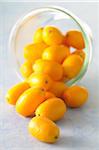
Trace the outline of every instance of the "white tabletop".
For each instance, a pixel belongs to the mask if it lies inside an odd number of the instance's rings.
[[[95,150],[99,150],[99,3],[52,3],[44,3],[40,2],[38,3],[0,3],[0,150],[51,150],[49,149],[56,150],[91,150],[91,149]],[[16,74],[12,68],[12,64],[8,60],[9,56],[8,47],[7,42],[8,44],[9,35],[10,31],[14,24],[21,15],[25,14],[31,10],[38,7],[43,6],[48,5],[57,5],[62,6],[72,11],[88,24],[92,30],[93,36],[93,56],[92,61],[88,70],[86,74],[83,79],[78,83],[85,86],[89,89],[90,96],[89,100],[86,105],[82,108],[73,110],[69,109],[65,116],[61,121],[57,122],[61,130],[61,134],[60,138],[57,143],[53,144],[53,145],[40,142],[33,138],[29,135],[27,129],[27,125],[30,119],[21,118],[21,117],[17,115],[14,108],[6,103],[4,96],[8,88],[19,81],[19,79]]]

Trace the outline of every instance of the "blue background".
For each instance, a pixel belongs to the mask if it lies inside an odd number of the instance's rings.
[[[43,150],[55,149],[60,150],[62,149],[66,150],[84,150],[84,149],[88,150],[92,149],[97,150],[99,149],[99,68],[99,12],[99,3],[62,3],[64,2],[56,3],[46,3],[42,2],[36,3],[0,3],[0,150]],[[21,16],[36,8],[43,6],[48,6],[51,5],[57,5],[62,6],[70,10],[87,23],[90,27],[92,31],[93,35],[93,55],[91,63],[87,72],[83,79],[77,84],[85,85],[89,90],[90,95],[89,100],[85,106],[80,109],[71,110],[69,109],[63,120],[59,121],[57,123],[61,129],[61,136],[58,142],[53,145],[42,143],[33,138],[28,134],[27,127],[29,120],[21,117],[17,115],[14,108],[6,103],[4,96],[8,88],[19,81],[20,81],[13,69],[13,64],[9,63],[10,56],[8,48],[8,43],[10,31],[17,20]]]

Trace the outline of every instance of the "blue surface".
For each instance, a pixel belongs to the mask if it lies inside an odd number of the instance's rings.
[[[0,3],[0,150],[47,150],[51,149],[58,150],[64,149],[62,150],[88,150],[92,149],[95,150],[99,150],[99,68],[99,12],[99,3],[48,3],[50,4],[44,3]],[[9,57],[10,55],[8,49],[8,44],[9,34],[12,27],[19,17],[25,14],[35,8],[42,6],[46,6],[47,5],[60,5],[68,9],[69,9],[77,15],[82,19],[88,23],[92,30],[94,39],[93,54],[93,58],[87,73],[83,79],[78,83],[85,86],[89,89],[90,96],[88,103],[84,107],[80,109],[72,110],[68,110],[67,114],[65,115],[64,119],[58,122],[57,123],[61,129],[61,136],[58,142],[52,145],[48,144],[42,143],[33,138],[29,135],[27,130],[27,126],[29,119],[22,118],[17,115],[13,107],[8,105],[5,100],[4,96],[8,88],[19,81],[19,79],[13,69],[13,64],[9,63]]]

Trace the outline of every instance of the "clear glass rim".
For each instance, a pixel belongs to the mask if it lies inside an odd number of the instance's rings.
[[[81,20],[71,12],[68,10],[62,7],[52,6],[48,7],[43,7],[35,9],[19,19],[16,23],[12,29],[12,30],[10,34],[9,43],[8,42],[9,46],[9,49],[11,53],[11,56],[13,52],[13,57],[15,57],[16,57],[16,51],[13,51],[14,47],[15,47],[14,42],[13,42],[16,37],[17,32],[19,28],[22,24],[25,21],[32,16],[38,13],[46,11],[55,11],[55,12],[57,11],[69,16],[69,17],[73,19],[79,27],[82,32],[84,38],[85,44],[85,49],[84,49],[86,53],[86,57],[82,68],[79,74],[74,78],[67,82],[65,83],[70,86],[77,83],[78,81],[82,79],[82,78],[85,74],[88,68],[89,64],[91,60],[92,54],[92,43],[91,38],[89,34],[89,33],[84,25],[84,21],[83,23],[82,20]],[[19,71],[19,67],[18,60],[16,60],[15,59],[17,59],[18,58],[15,58],[14,60],[14,61],[16,68],[15,68],[17,73],[21,80],[23,80],[23,79],[20,74]]]

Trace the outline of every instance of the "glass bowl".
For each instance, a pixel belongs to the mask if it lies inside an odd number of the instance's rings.
[[[85,48],[84,50],[86,54],[85,60],[82,68],[79,74],[74,78],[65,83],[70,86],[78,82],[85,74],[87,70],[91,59],[92,45],[92,34],[90,29],[87,24],[86,24],[71,12],[69,10],[59,7],[44,7],[42,8],[36,9],[30,12],[24,16],[19,19],[14,26],[11,32],[9,42],[9,48],[11,53],[10,54],[13,65],[14,68],[21,80],[23,80],[23,79],[20,73],[19,69],[24,60],[23,55],[23,50],[24,46],[28,44],[33,42],[33,35],[35,31],[38,27],[40,27],[48,25],[53,25],[57,27],[64,33],[66,33],[66,31],[73,29],[77,29],[81,31],[85,42]]]

